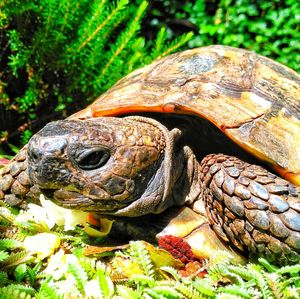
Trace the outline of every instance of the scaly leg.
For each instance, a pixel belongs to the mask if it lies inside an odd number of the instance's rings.
[[[208,218],[214,230],[223,240],[231,242],[242,251],[248,251],[257,256],[264,256],[269,260],[281,264],[285,264],[289,262],[299,262],[300,258],[300,188],[256,165],[251,165],[236,158],[220,154],[206,156],[201,163],[201,179],[205,186],[204,197]]]
[[[39,194],[39,190],[31,185],[27,171],[26,147],[24,147],[4,168],[0,169],[0,200],[4,201],[8,204],[12,206],[20,206],[27,198],[33,199],[37,198]]]

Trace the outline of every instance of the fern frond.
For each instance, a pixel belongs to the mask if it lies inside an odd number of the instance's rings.
[[[0,287],[4,285],[8,282],[8,274],[6,272],[0,271]]]
[[[240,265],[239,266],[235,265],[228,265],[227,270],[235,274],[248,281],[254,278],[254,274],[253,272],[248,270],[249,269],[245,267]]]
[[[21,264],[19,265],[15,268],[14,275],[17,282],[20,282],[26,277],[27,273],[27,265],[25,264]]]
[[[4,207],[0,207],[0,219],[2,219],[7,222],[12,223],[13,223],[16,217],[8,208]]]
[[[164,27],[162,27],[158,33],[155,41],[151,51],[151,57],[153,60],[160,56],[162,51],[163,51],[164,44],[167,37],[166,32],[166,28]]]
[[[11,284],[7,286],[0,288],[0,298],[3,299],[9,299],[16,298],[29,299],[33,298],[36,293],[36,292],[32,287],[28,287],[23,285],[15,284]]]
[[[215,289],[212,285],[210,280],[198,279],[197,280],[192,282],[193,287],[199,292],[203,295],[209,297],[213,297],[215,293]]]
[[[115,62],[116,59],[127,45],[128,45],[129,42],[135,35],[140,28],[140,21],[148,5],[147,1],[143,1],[140,5],[136,12],[136,13],[132,20],[126,28],[121,32],[116,41],[111,47],[110,51],[109,52],[109,58],[108,60],[100,72],[99,76],[98,77],[95,81],[94,85],[100,85],[102,80],[104,79],[104,77],[108,72],[110,68]]]
[[[96,28],[89,34],[81,44],[78,49],[79,51],[83,48],[102,30],[117,16],[119,11],[123,10],[127,5],[128,4],[128,0],[119,0],[118,2],[117,0],[115,7],[111,7],[109,10],[109,14],[107,16],[104,21],[100,22]],[[102,7],[100,6],[104,5],[104,1],[102,1],[99,6],[97,2],[97,9],[96,13],[98,16],[99,12],[102,12]],[[92,20],[88,22],[90,23],[88,24],[93,24],[93,17]],[[87,32],[90,27],[89,25],[87,28]],[[107,9],[108,11],[108,6]]]
[[[177,283],[175,286],[174,285],[175,289],[179,291],[184,297],[184,298],[189,299],[200,299],[205,297],[199,292],[199,291],[194,288],[192,284],[188,285],[187,285],[183,283]]]
[[[286,266],[279,269],[274,273],[281,275],[284,274],[294,274],[299,273],[300,275],[300,264],[296,264],[294,265]]]
[[[76,285],[78,289],[81,293],[83,295],[85,295],[85,291],[84,287],[88,279],[88,275],[87,274],[83,268],[79,263],[78,260],[77,262],[73,262],[68,264],[68,272],[73,275],[76,281]]]
[[[150,255],[143,242],[139,241],[135,241],[137,242],[131,242],[130,245],[130,252],[144,272],[150,279],[154,278],[155,274],[153,263],[152,263]]]
[[[252,274],[257,286],[259,289],[263,298],[265,299],[274,298],[274,297],[271,291],[270,291],[268,283],[266,278],[266,274],[259,265],[249,264],[248,266],[248,270],[251,271]]]
[[[218,293],[216,299],[241,299],[241,297],[236,295],[225,293]]]
[[[161,267],[160,269],[165,272],[169,273],[176,281],[180,281],[181,280],[181,276],[180,278],[178,271],[176,269],[169,266],[163,266],[165,267]]]
[[[52,285],[48,278],[47,280],[42,283],[40,287],[39,291],[36,297],[38,299],[61,299],[65,298],[65,295],[59,294],[55,287]]]
[[[25,263],[31,259],[33,259],[32,258],[31,254],[26,251],[21,251],[16,253],[12,253],[2,262],[2,266],[6,268],[8,268],[21,264],[21,263]]]
[[[28,267],[27,269],[27,273],[29,278],[32,285],[34,285],[38,275],[42,266],[42,261],[40,261],[32,268]]]
[[[148,294],[153,298],[157,298],[165,299],[163,298],[181,299],[183,298],[181,293],[180,293],[170,286],[156,286],[150,289],[149,288],[144,290],[144,293]]]
[[[22,244],[18,240],[6,238],[5,239],[1,239],[0,242],[0,250],[14,249],[17,248],[21,247]]]
[[[9,256],[8,252],[1,250],[0,251],[0,262],[2,262],[8,258]]]
[[[167,44],[164,48],[162,52],[159,56],[157,56],[158,59],[168,55],[174,52],[179,48],[189,41],[194,35],[194,33],[192,32],[188,32],[176,38],[171,42]]]
[[[144,285],[148,285],[146,286],[152,287],[156,285],[156,280],[152,277],[150,277],[146,275],[134,274],[136,275],[132,275],[129,280],[129,284]]]
[[[283,296],[281,298],[298,299],[300,298],[300,288],[298,287],[292,286],[287,288],[286,288],[283,293]]]
[[[111,298],[114,293],[114,285],[110,277],[105,275],[105,274],[104,270],[100,269],[97,272],[98,283],[100,288],[100,290],[104,298]]]
[[[117,285],[117,294],[122,297],[120,298],[127,299],[138,299],[142,298],[142,294],[138,291],[134,290],[131,288],[127,286],[119,285]]]
[[[234,271],[229,270],[229,263],[228,265],[226,261],[225,262],[223,265],[222,263],[213,265],[208,268],[208,272],[210,276],[210,277],[214,278],[215,281],[221,280],[225,277],[229,278],[232,282],[236,283],[241,286],[245,285],[243,280],[239,274],[234,273]],[[240,270],[242,269],[238,267],[239,271]]]
[[[222,287],[218,288],[218,292],[228,294],[234,295],[242,298],[249,299],[254,298],[253,293],[249,292],[249,289],[241,288],[240,286],[236,285],[229,285],[225,287]]]
[[[277,267],[273,265],[268,261],[264,258],[259,258],[258,260],[261,265],[266,269],[267,269],[268,272],[274,272],[279,269],[277,268],[279,267]]]

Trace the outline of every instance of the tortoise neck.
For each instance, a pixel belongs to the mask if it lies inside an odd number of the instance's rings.
[[[177,179],[173,185],[172,196],[173,201],[175,205],[181,205],[185,204],[190,205],[197,201],[201,195],[203,188],[200,178],[200,166],[196,158],[196,157],[192,151],[188,146],[184,146],[182,150],[182,154],[184,159],[176,159],[174,163],[182,163],[183,165],[176,167],[177,165],[173,168],[180,170],[180,175],[174,175]]]

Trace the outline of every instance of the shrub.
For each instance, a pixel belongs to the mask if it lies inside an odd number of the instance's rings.
[[[14,135],[19,125],[19,131],[23,131],[22,140],[25,144],[31,135],[31,131],[54,119],[64,117],[83,107],[93,100],[126,74],[156,58],[169,54],[187,42],[191,38],[192,33],[185,34],[171,41],[167,39],[167,34],[165,28],[161,28],[153,42],[146,40],[140,33],[140,28],[143,17],[147,10],[148,2],[144,0],[131,1],[127,0],[106,1],[70,0],[7,0],[0,4],[0,46],[1,52],[0,68],[0,112],[1,116],[0,131],[6,130],[11,133],[2,133],[2,142]]]
[[[190,2],[184,5],[185,16],[181,13],[177,17],[187,17],[190,22],[198,26],[200,32],[189,43],[189,47],[197,47],[212,44],[220,44],[246,48],[274,59],[283,64],[287,65],[299,72],[300,70],[300,58],[299,54],[300,42],[300,1],[288,0],[259,1],[253,0],[196,0],[194,3]]]

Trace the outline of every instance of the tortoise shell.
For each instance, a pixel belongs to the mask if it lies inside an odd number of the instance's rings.
[[[208,119],[231,139],[244,149],[259,159],[268,163],[283,177],[297,185],[300,185],[300,76],[292,70],[267,58],[246,50],[218,45],[189,50],[160,59],[145,67],[137,70],[122,79],[87,108],[69,117],[82,119],[92,117],[121,115],[130,113],[151,112],[184,114],[195,115]]]

